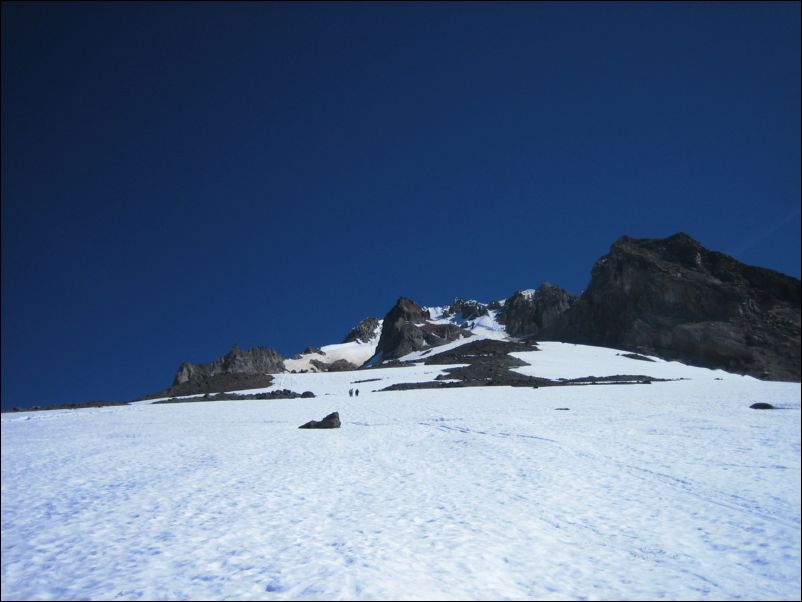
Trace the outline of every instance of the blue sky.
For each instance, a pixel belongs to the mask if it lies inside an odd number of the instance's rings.
[[[384,314],[401,294],[425,304],[445,304],[457,295],[491,301],[550,280],[577,294],[587,285],[592,265],[620,235],[660,237],[684,230],[705,245],[749,263],[800,276],[800,5],[796,3],[357,3],[132,3],[2,3],[2,405],[130,398],[168,386],[180,361],[210,362],[232,346],[267,345],[289,355],[309,346],[338,342],[361,317]]]

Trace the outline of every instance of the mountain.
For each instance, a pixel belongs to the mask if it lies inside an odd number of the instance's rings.
[[[549,283],[488,303],[460,298],[445,307],[424,307],[402,296],[382,319],[368,318],[349,331],[342,343],[311,348],[287,360],[267,348],[237,349],[208,364],[182,364],[164,398],[135,401],[129,406],[3,414],[3,600],[147,598],[399,599],[412,591],[426,599],[577,599],[590,593],[601,599],[799,599],[800,387],[604,347],[544,340],[552,330],[577,340],[614,341],[642,350],[646,342],[694,327],[730,329],[731,337],[762,337],[752,356],[777,370],[790,365],[770,349],[781,318],[788,337],[799,337],[798,281],[715,254],[683,236],[661,240],[621,239],[596,266],[589,289],[578,298]],[[337,411],[342,427],[318,432],[297,427]],[[664,355],[687,351],[673,344]]]
[[[517,291],[505,299],[487,303],[458,297],[449,305],[425,307],[406,297],[400,297],[382,320],[369,316],[347,332],[342,343],[312,348],[286,359],[272,349],[258,347],[245,352],[235,346],[228,354],[208,364],[182,363],[170,388],[148,397],[186,395],[268,386],[271,380],[268,374],[346,371],[421,360],[435,348],[485,339],[507,342],[559,341],[611,348],[772,380],[800,381],[800,280],[769,269],[746,265],[722,253],[708,250],[687,234],[681,233],[662,239],[636,239],[623,235],[593,267],[588,288],[578,297],[547,281],[536,288]],[[463,383],[524,385],[532,382],[509,370],[518,362],[506,356],[518,348],[496,344],[477,347],[484,352],[456,354],[470,365],[459,374]]]

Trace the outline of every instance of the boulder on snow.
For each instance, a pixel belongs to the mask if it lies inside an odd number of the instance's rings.
[[[338,412],[333,412],[325,417],[320,421],[311,421],[306,423],[297,428],[306,429],[319,429],[340,428],[341,425]]]
[[[750,405],[751,410],[752,409],[777,409],[773,405],[768,403],[762,402],[757,402]]]

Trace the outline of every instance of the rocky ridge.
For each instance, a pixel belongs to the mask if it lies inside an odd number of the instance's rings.
[[[230,352],[212,362],[204,364],[196,364],[185,362],[181,364],[174,378],[172,386],[178,386],[185,383],[196,382],[222,374],[264,374],[284,371],[283,356],[275,350],[264,347],[255,347],[249,350],[242,350],[235,344]]]
[[[262,347],[255,347],[249,350],[242,350],[235,344],[228,353],[209,363],[199,364],[184,362],[180,365],[173,379],[171,386],[161,391],[144,396],[142,399],[147,399],[188,395],[218,393],[230,391],[267,387],[272,381],[270,374],[284,372],[284,357],[273,349]]]
[[[431,312],[410,299],[401,296],[382,320],[369,316],[348,332],[342,343],[376,344],[375,353],[362,367],[401,365],[397,358],[475,335],[471,321],[498,321],[501,338],[529,344],[535,340],[554,340],[615,348],[632,352],[631,358],[649,360],[642,354],[769,379],[800,381],[800,280],[772,270],[746,265],[724,254],[706,249],[687,234],[679,233],[664,239],[635,239],[623,235],[593,267],[589,286],[579,298],[546,281],[536,289],[517,291],[505,300],[483,303],[458,297],[433,320]],[[171,396],[221,392],[269,386],[272,373],[288,371],[280,353],[261,346],[244,352],[235,346],[229,353],[208,364],[181,363],[170,388],[147,397]],[[515,359],[497,350],[466,362],[470,365],[451,374],[465,383],[530,385],[534,382],[508,371]],[[312,371],[354,370],[360,367],[348,360],[329,357],[319,348],[309,348],[299,355]],[[453,352],[430,358],[433,363],[455,356]],[[466,358],[470,347],[457,353]],[[454,386],[446,381],[437,386]]]

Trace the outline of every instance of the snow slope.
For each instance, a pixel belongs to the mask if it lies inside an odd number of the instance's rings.
[[[88,409],[2,415],[2,598],[47,600],[246,599],[800,599],[800,385],[769,382],[665,362],[655,364],[620,357],[615,350],[542,343],[542,351],[519,354],[533,365],[519,370],[556,378],[625,372],[688,379],[650,384],[530,388],[501,387],[373,392],[389,383],[433,379],[445,366],[419,366],[340,373],[280,374],[274,387],[314,391],[314,399],[209,402]],[[329,431],[299,430],[296,426],[339,410],[343,428]],[[767,401],[784,408],[770,412],[748,409],[753,401]],[[349,399],[346,389],[358,385],[361,396]]]
[[[299,359],[290,358],[284,361],[287,372],[298,371],[318,372],[318,368],[311,363],[312,359],[325,364],[330,364],[339,360],[345,360],[358,367],[364,363],[375,354],[381,332],[382,322],[381,319],[371,338],[365,342],[358,340],[345,343],[328,345],[321,348],[322,354],[318,353],[301,354]]]
[[[482,316],[468,320],[464,319],[461,314],[452,314],[448,317],[443,317],[446,308],[442,307],[427,307],[432,318],[429,322],[437,324],[453,324],[461,327],[467,323],[467,327],[475,336],[483,338],[498,339],[506,340],[510,338],[507,334],[504,325],[498,322],[498,310],[489,310],[487,315]]]

